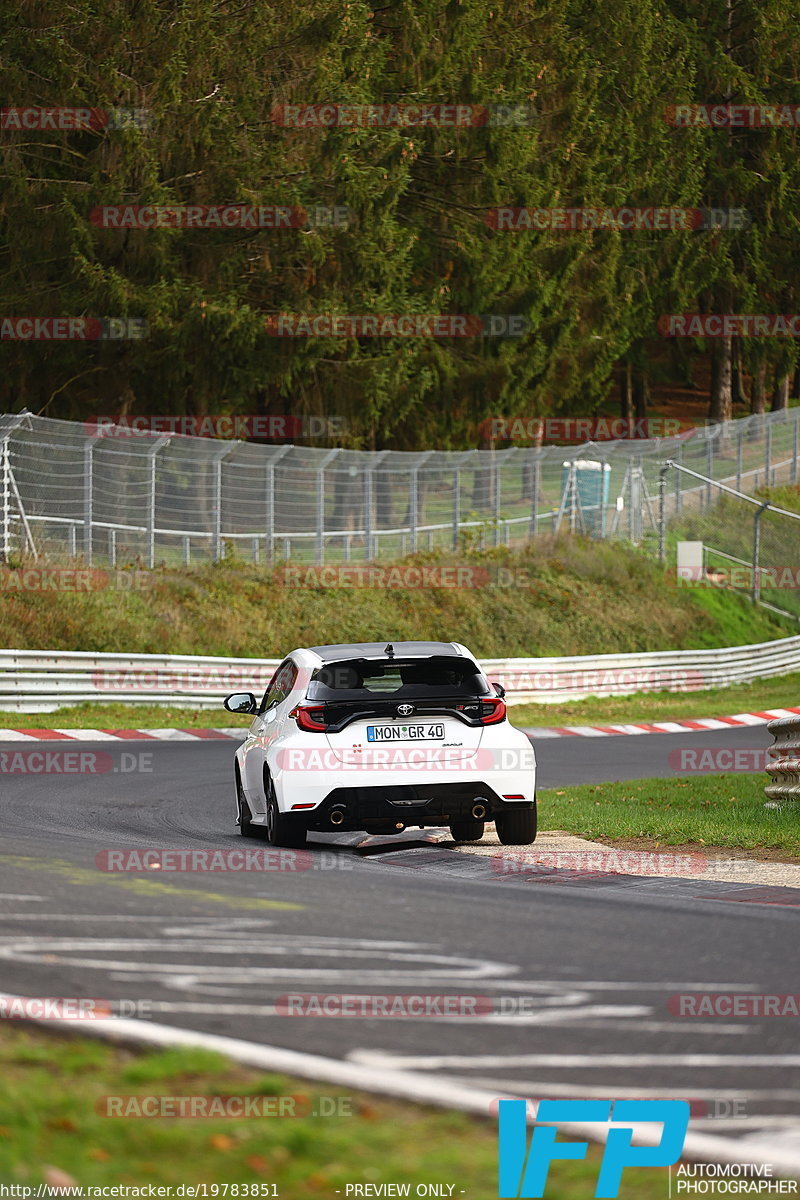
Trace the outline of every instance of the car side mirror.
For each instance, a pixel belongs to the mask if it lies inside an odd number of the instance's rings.
[[[494,689],[497,696],[501,698],[504,698],[506,694],[506,690],[504,686],[500,683],[492,680],[492,685]]]
[[[257,703],[254,694],[250,693],[234,693],[226,698],[224,702],[225,709],[233,713],[246,714],[255,714],[257,710]]]

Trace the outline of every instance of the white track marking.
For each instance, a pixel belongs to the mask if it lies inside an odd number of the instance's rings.
[[[54,731],[63,734],[74,740],[87,741],[112,741],[116,742],[122,740],[115,735],[100,730],[90,729],[60,729]]]
[[[281,1072],[291,1076],[393,1096],[412,1102],[459,1110],[485,1117],[492,1116],[497,1094],[470,1087],[460,1080],[419,1076],[407,1071],[388,1070],[252,1042],[131,1019],[93,1020],[82,1030],[86,1035],[144,1046],[176,1047],[187,1046],[214,1051],[242,1064],[268,1072]],[[789,1143],[782,1137],[747,1138],[743,1154],[743,1142],[690,1131],[684,1145],[682,1157],[717,1162],[769,1162],[779,1171],[800,1175],[800,1151],[796,1137]],[[562,1126],[564,1133],[604,1143],[608,1127],[588,1123]],[[662,1129],[642,1124],[635,1127],[633,1144],[654,1145],[661,1139]],[[49,1020],[32,1023],[74,1032],[75,1022]],[[12,1000],[20,997],[0,993],[0,999]]]
[[[800,1067],[800,1054],[759,1055],[755,1054],[577,1054],[550,1054],[544,1053],[501,1055],[399,1055],[363,1050],[351,1052],[348,1060],[370,1065],[418,1070],[466,1069],[529,1066],[561,1069],[592,1069],[603,1068],[640,1069],[656,1067],[697,1068],[711,1067],[728,1068],[747,1066],[767,1068]]]

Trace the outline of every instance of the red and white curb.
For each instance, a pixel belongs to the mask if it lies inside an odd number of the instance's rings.
[[[800,708],[783,708],[754,713],[742,713],[726,717],[644,723],[557,727],[548,728],[536,727],[527,728],[525,732],[533,739],[572,736],[597,737],[662,733],[679,733],[687,731],[717,730],[734,727],[761,726],[774,720],[800,714]]]
[[[184,741],[193,742],[207,740],[225,740],[234,739],[243,740],[248,730],[244,728],[213,729],[209,728],[191,729],[119,729],[115,730],[83,729],[8,729],[0,728],[0,741],[85,741],[89,742],[142,740],[173,741]]]
[[[786,708],[714,718],[646,723],[614,724],[601,726],[527,727],[525,731],[532,739],[572,736],[595,737],[660,733],[676,733],[764,725],[776,719],[800,715],[799,708]],[[244,739],[247,731],[243,728],[153,729],[8,729],[0,728],[0,741],[120,741],[137,740],[182,741]]]

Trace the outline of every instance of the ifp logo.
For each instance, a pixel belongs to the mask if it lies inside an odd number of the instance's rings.
[[[610,1124],[594,1196],[607,1200],[617,1196],[625,1167],[668,1166],[678,1161],[684,1144],[690,1113],[689,1102],[681,1100],[620,1100],[613,1103],[609,1101],[569,1100],[543,1100],[539,1102],[530,1148],[527,1142],[527,1103],[523,1100],[500,1100],[499,1105],[499,1165],[498,1196],[503,1200],[537,1200],[543,1196],[551,1160],[583,1160],[589,1147],[587,1141],[556,1142],[557,1125],[589,1122]],[[660,1141],[654,1146],[632,1146],[633,1123],[658,1123],[663,1126]]]

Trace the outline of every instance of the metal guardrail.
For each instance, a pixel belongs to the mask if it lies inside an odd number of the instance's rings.
[[[264,691],[280,660],[199,656],[0,650],[0,711],[45,712],[82,702],[139,704],[178,703],[188,707],[217,708],[226,694],[236,691]],[[800,636],[763,643],[729,648],[553,658],[514,658],[482,660],[482,666],[489,677],[504,684],[509,704],[531,701],[544,704],[593,696],[614,696],[657,691],[690,692],[800,671]]]
[[[767,728],[773,735],[775,741],[769,752],[773,759],[765,768],[772,779],[772,783],[765,787],[765,794],[773,804],[780,806],[784,801],[800,801],[800,716],[779,719],[768,724]]]

